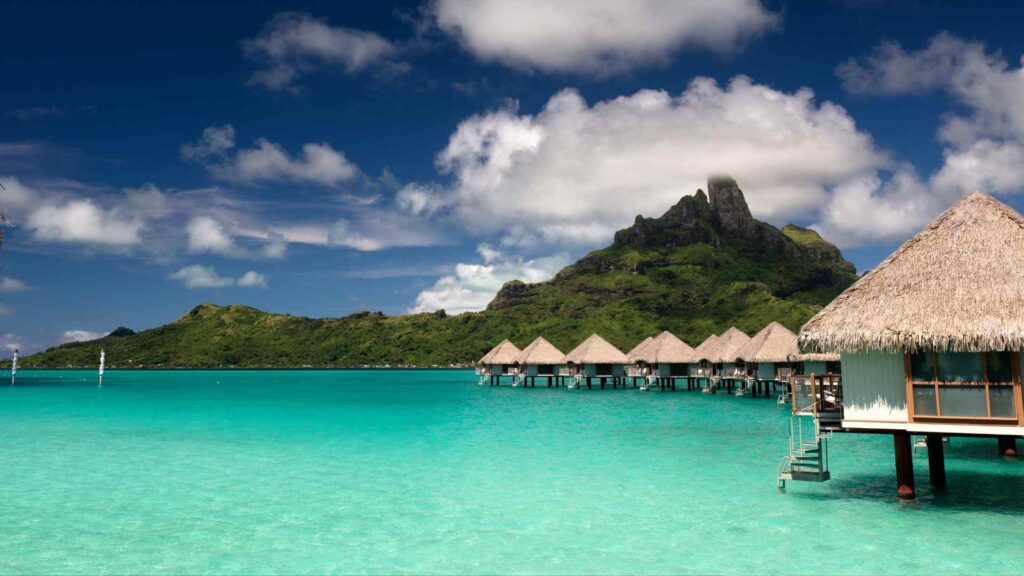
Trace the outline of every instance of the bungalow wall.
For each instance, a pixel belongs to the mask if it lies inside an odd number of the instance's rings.
[[[598,374],[598,365],[592,364],[587,364],[583,366],[582,373],[584,377],[613,376],[620,377],[625,376],[625,366],[621,364],[601,365],[603,367],[608,367],[609,370],[602,374]]]
[[[756,377],[761,380],[771,380],[775,378],[776,374],[776,364],[771,362],[759,362],[757,365]]]
[[[824,361],[805,361],[803,364],[803,374],[806,375],[814,374],[818,375],[827,373],[827,363]]]
[[[561,367],[560,365],[544,365],[530,364],[525,366],[525,376],[543,376],[556,375]]]
[[[843,390],[844,420],[854,420],[878,422],[895,422],[906,423],[908,419],[904,359],[903,353],[868,352],[842,355],[843,373]],[[820,373],[807,368],[808,362],[805,366],[804,373]]]
[[[659,377],[665,377],[665,378],[674,376],[677,377],[686,376],[695,372],[692,364],[684,364],[680,363],[676,364],[666,363],[662,363],[658,365],[658,369],[656,375]]]
[[[485,365],[485,370],[487,375],[499,376],[507,374],[510,370],[510,367],[508,365],[494,364]]]
[[[738,363],[724,363],[721,370],[720,375],[726,378],[733,377],[737,369],[744,370],[746,365]]]
[[[710,376],[713,372],[713,366],[709,363],[704,362],[700,363],[688,364],[689,375],[694,377],[701,376]],[[704,373],[701,373],[702,369]]]

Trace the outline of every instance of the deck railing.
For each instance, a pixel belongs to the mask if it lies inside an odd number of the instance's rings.
[[[840,414],[842,405],[842,392],[841,375],[828,373],[821,375],[792,375],[790,382],[792,389],[792,412],[817,415],[826,414]]]

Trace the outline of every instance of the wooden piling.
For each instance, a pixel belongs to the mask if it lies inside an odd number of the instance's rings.
[[[893,433],[896,473],[898,490],[897,494],[900,499],[914,499],[916,496],[915,490],[914,477],[911,442],[909,432],[904,432]]]
[[[931,485],[937,488],[941,488],[946,486],[946,476],[944,460],[944,448],[941,435],[935,434],[927,434],[926,438],[929,466],[929,477]]]
[[[1016,437],[998,437],[997,441],[1000,454],[1005,457],[1017,457],[1016,441]]]

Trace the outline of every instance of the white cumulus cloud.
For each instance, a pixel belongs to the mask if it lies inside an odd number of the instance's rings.
[[[666,60],[678,49],[688,47],[724,52],[734,51],[778,24],[779,17],[766,9],[759,0],[558,0],[438,0],[431,7],[437,26],[457,39],[464,48],[482,60],[500,62],[518,68],[557,72],[579,72],[604,75]]]
[[[373,32],[338,26],[330,26],[326,21],[301,12],[283,12],[274,16],[256,37],[242,42],[244,55],[263,66],[249,78],[251,83],[275,91],[297,91],[300,77],[322,67],[333,67],[352,74],[374,69],[386,69],[392,73],[406,70],[409,65],[395,60],[398,50],[393,43]]]
[[[809,88],[787,94],[740,76],[724,87],[707,78],[697,78],[679,95],[650,90],[589,104],[574,90],[559,91],[534,117],[509,108],[470,117],[459,125],[436,160],[441,172],[452,176],[450,186],[409,185],[399,193],[398,204],[412,213],[451,215],[469,231],[483,234],[500,233],[504,245],[557,244],[591,246],[606,243],[615,231],[630,224],[636,214],[659,215],[685,195],[705,185],[709,174],[728,174],[738,179],[756,216],[767,219],[812,218],[834,187],[874,174],[890,163],[842,106],[817,101]]]
[[[181,150],[182,159],[203,164],[214,178],[242,184],[288,181],[333,186],[352,180],[359,174],[358,168],[348,160],[344,153],[336,150],[327,143],[304,143],[300,155],[292,156],[281,146],[264,138],[257,139],[252,148],[235,149],[234,128],[230,125],[207,127],[197,142],[184,145]]]
[[[213,253],[225,255],[233,255],[238,253],[238,249],[230,235],[219,221],[209,216],[198,216],[191,219],[186,226],[186,230],[188,237],[188,248],[191,253]]]
[[[213,266],[205,266],[196,264],[183,267],[169,275],[169,278],[180,282],[188,289],[207,288],[219,288],[235,286],[244,287],[267,287],[267,280],[265,276],[254,271],[248,271],[237,279],[227,276],[221,276]]]
[[[908,170],[898,171],[890,181],[865,182],[836,194],[825,210],[821,227],[825,232],[843,237],[856,237],[864,234],[898,239],[916,230],[961,195],[977,190],[999,194],[1015,194],[1024,191],[1024,68],[1011,66],[1000,53],[989,53],[983,43],[967,41],[944,32],[932,38],[926,47],[910,52],[896,42],[884,42],[864,57],[851,59],[836,68],[845,89],[854,94],[866,96],[916,95],[936,90],[947,92],[960,106],[962,111],[945,115],[938,132],[939,141],[943,144],[943,165],[926,179]],[[894,221],[879,232],[864,231],[861,217],[871,217],[872,229],[888,220]]]
[[[144,224],[141,219],[126,217],[117,210],[102,208],[86,197],[42,206],[34,210],[29,217],[26,226],[37,240],[125,247],[141,244],[141,234]]]
[[[21,339],[14,334],[8,333],[0,335],[0,347],[10,352],[13,352],[22,348]]]
[[[81,342],[95,340],[104,336],[106,334],[80,329],[74,329],[70,330],[67,330],[62,333],[60,339],[60,343]]]
[[[268,285],[266,277],[262,274],[254,271],[246,271],[237,281],[237,285],[241,287],[255,287],[266,288]]]
[[[528,260],[520,258],[505,257],[501,252],[484,243],[478,247],[478,252],[484,260],[484,264],[464,263],[457,264],[452,274],[441,277],[434,285],[418,294],[414,306],[408,311],[416,313],[444,310],[451,315],[484,309],[505,282],[516,279],[529,283],[541,282],[549,279],[570,262],[568,254],[561,254]]]
[[[26,291],[30,289],[27,283],[18,279],[4,276],[0,276],[0,293],[9,293]]]

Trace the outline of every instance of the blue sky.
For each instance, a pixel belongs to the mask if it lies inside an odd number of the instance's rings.
[[[816,227],[862,269],[872,266],[964,192],[983,188],[1019,209],[1024,181],[1024,41],[1015,29],[1023,11],[1017,3],[723,0],[717,3],[650,0],[635,3],[436,0],[432,2],[258,2],[186,5],[25,3],[5,6],[0,125],[0,208],[13,222],[0,257],[0,346],[32,350],[104,333],[122,324],[139,330],[172,321],[199,302],[243,303],[276,312],[337,317],[356,311],[467,310],[482,307],[505,279],[544,280],[564,264],[607,242],[638,213],[656,216],[716,172],[736,176],[757,216],[779,225],[792,222]]]

